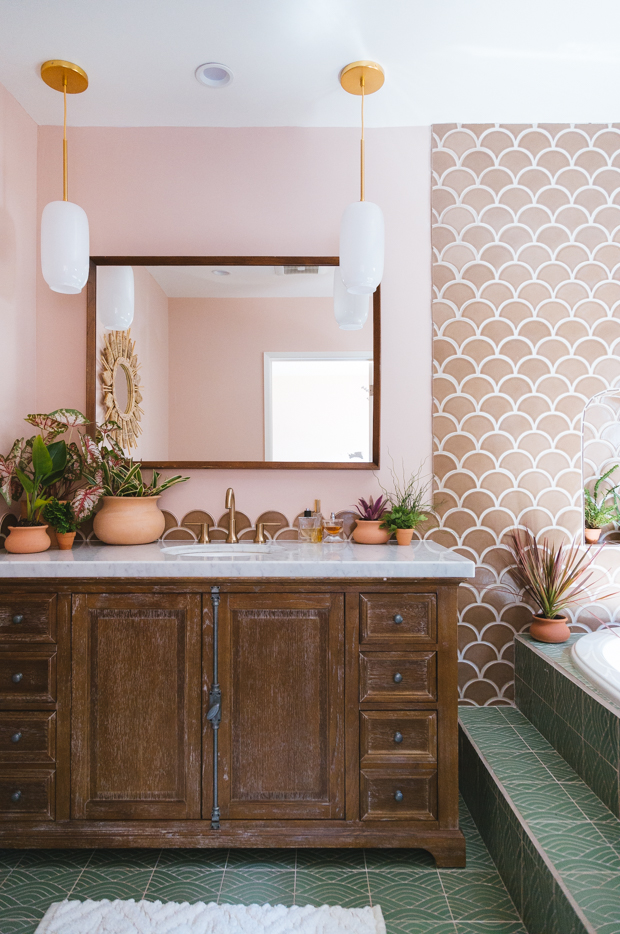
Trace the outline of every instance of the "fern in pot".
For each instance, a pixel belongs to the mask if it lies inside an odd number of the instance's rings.
[[[393,492],[388,495],[389,507],[383,516],[382,527],[388,530],[390,535],[395,533],[398,545],[403,546],[410,546],[414,532],[420,524],[428,520],[428,514],[434,510],[433,504],[429,501],[432,478],[424,482],[422,476],[422,467],[408,478],[404,471],[402,480],[392,468]]]

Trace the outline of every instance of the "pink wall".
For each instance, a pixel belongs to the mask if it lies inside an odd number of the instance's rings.
[[[170,450],[175,459],[208,460],[264,460],[264,351],[305,351],[372,350],[372,318],[360,331],[344,331],[338,328],[333,315],[333,300],[329,298],[278,298],[180,299],[169,299],[170,327]]]
[[[23,417],[36,410],[36,291],[35,269],[37,256],[37,126],[10,94],[0,84],[0,344],[2,348],[2,364],[0,368],[0,454],[6,455],[14,439],[29,430]]]
[[[323,128],[72,128],[69,134],[70,198],[83,206],[89,216],[92,254],[337,255],[340,217],[345,206],[358,197],[359,134],[356,130]],[[386,263],[383,283],[382,460],[381,480],[389,482],[388,453],[414,470],[431,453],[430,179],[430,128],[371,129],[367,134],[367,196],[381,205],[386,219]],[[204,471],[165,495],[164,505],[179,517],[189,508],[201,506],[220,515],[227,485],[236,487],[238,507],[253,517],[274,506],[291,516],[317,496],[327,510],[341,508],[378,489],[372,474],[355,471]],[[39,277],[37,295],[38,405],[45,409],[65,405],[84,407],[85,295],[69,297],[52,294]],[[58,196],[61,177],[61,129],[40,127],[38,154],[38,210]]]

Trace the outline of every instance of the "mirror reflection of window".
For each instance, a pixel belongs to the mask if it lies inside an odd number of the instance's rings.
[[[592,495],[598,479],[612,469],[610,476],[600,484],[597,496],[597,505],[614,505],[614,495],[605,495],[607,491],[620,483],[620,390],[609,390],[597,394],[588,401],[584,409],[582,421],[582,471],[584,484]],[[620,544],[620,522],[610,522],[603,525],[599,541]]]
[[[371,460],[372,414],[372,351],[332,353],[265,353],[265,457],[266,461],[303,462],[315,460],[329,462],[367,462]]]

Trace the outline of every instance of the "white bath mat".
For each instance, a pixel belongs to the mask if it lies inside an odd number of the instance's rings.
[[[269,906],[218,905],[214,904],[137,901],[132,900],[68,901],[52,904],[37,929],[36,934],[387,934],[380,906],[349,909],[335,906],[301,907]]]

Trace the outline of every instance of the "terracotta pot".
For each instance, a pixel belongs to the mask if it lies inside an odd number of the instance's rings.
[[[566,617],[560,617],[553,619],[549,619],[535,615],[530,626],[529,632],[532,637],[538,641],[549,643],[562,643],[567,641],[571,634]]]
[[[594,544],[598,542],[601,534],[601,529],[587,529],[587,527],[584,531],[585,539],[586,544]]]
[[[111,497],[103,496],[102,500],[103,506],[95,516],[93,527],[97,538],[104,543],[130,545],[150,543],[156,541],[165,530],[165,518],[158,505],[159,496],[143,497]]]
[[[76,533],[75,531],[71,532],[63,533],[56,531],[56,537],[58,545],[58,550],[70,550],[72,549]]]
[[[397,529],[395,534],[399,546],[410,546],[414,532],[414,529]]]
[[[47,525],[41,525],[37,526],[9,526],[10,533],[5,542],[5,547],[8,552],[16,554],[26,554],[43,552],[50,548],[51,542],[49,535],[47,533]]]
[[[390,532],[386,529],[381,529],[380,527],[382,520],[368,520],[356,519],[357,523],[352,535],[353,540],[357,543],[366,544],[386,544],[390,536]]]

